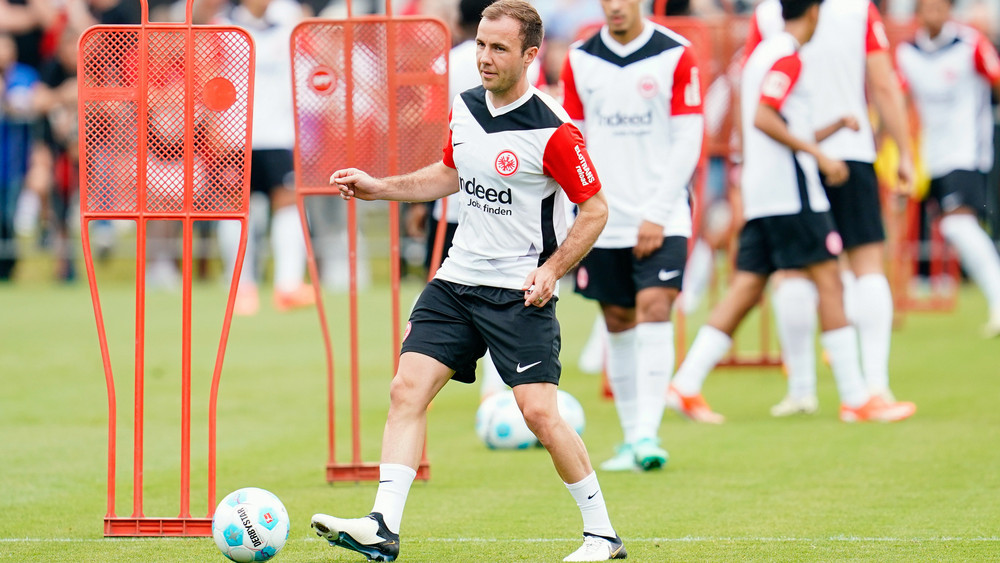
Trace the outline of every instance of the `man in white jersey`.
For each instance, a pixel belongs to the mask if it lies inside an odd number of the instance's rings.
[[[764,40],[747,60],[741,80],[741,111],[744,159],[741,182],[743,211],[747,221],[740,234],[736,268],[727,293],[710,314],[707,324],[701,328],[676,377],[702,381],[730,348],[732,334],[763,293],[770,274],[781,269],[802,269],[818,287],[821,340],[829,354],[841,401],[840,418],[845,421],[896,421],[910,416],[916,410],[912,403],[887,403],[881,396],[869,394],[859,368],[857,334],[844,315],[843,292],[836,257],[842,250],[842,241],[833,224],[829,203],[820,181],[821,172],[834,187],[846,181],[850,170],[843,161],[828,158],[815,142],[843,128],[843,117],[816,133],[811,114],[815,105],[802,78],[804,71],[798,48],[811,38],[820,17],[819,0],[782,0],[784,30]]]
[[[226,22],[245,28],[256,44],[255,59],[254,106],[251,163],[251,191],[269,195],[272,214],[270,225],[272,251],[274,262],[274,284],[273,305],[280,311],[314,304],[313,288],[303,283],[306,264],[306,246],[295,199],[293,176],[294,121],[291,82],[290,33],[301,14],[281,3],[270,0],[241,0],[225,17]],[[251,315],[257,312],[259,305],[255,261],[256,255],[255,232],[250,232],[234,310],[234,314]],[[234,267],[240,239],[240,224],[236,221],[219,221],[218,237],[223,260],[230,271]],[[258,223],[251,217],[250,226]],[[256,216],[256,208],[250,213]]]
[[[347,520],[322,514],[313,515],[312,527],[332,544],[360,552],[372,559],[391,562],[398,555],[400,526],[404,504],[419,462],[426,430],[426,409],[448,380],[474,381],[476,361],[489,349],[504,381],[511,387],[527,424],[550,453],[554,466],[580,508],[584,523],[584,544],[565,561],[598,561],[626,558],[626,552],[609,519],[605,502],[582,440],[557,411],[560,335],[555,313],[558,280],[587,253],[607,220],[607,205],[580,132],[556,102],[530,85],[525,74],[542,40],[542,23],[535,9],[522,0],[500,0],[484,10],[477,37],[478,64],[483,84],[455,98],[443,161],[403,176],[375,179],[356,169],[337,170],[331,178],[345,198],[427,201],[461,191],[459,224],[449,256],[420,296],[410,317],[390,395],[390,407],[383,437],[379,487],[370,516]],[[568,234],[560,189],[579,207],[579,214]]]
[[[984,334],[988,337],[1000,336],[1000,262],[996,247],[976,219],[986,208],[987,174],[993,165],[992,120],[990,113],[990,88],[1000,94],[1000,64],[996,50],[984,36],[975,30],[951,21],[951,2],[947,0],[918,0],[916,15],[920,26],[912,42],[901,44],[897,49],[897,64],[920,115],[922,155],[931,177],[930,197],[936,201],[942,213],[941,233],[958,252],[964,269],[985,294],[989,308]]]
[[[576,273],[576,292],[599,303],[608,331],[607,372],[625,439],[616,456],[601,464],[601,469],[613,471],[660,468],[667,463],[668,454],[659,444],[658,434],[674,363],[674,335],[670,314],[682,282],[692,222],[687,187],[700,157],[703,132],[702,105],[697,63],[688,40],[642,17],[640,0],[601,0],[607,22],[596,35],[571,47],[562,71],[565,109],[583,131],[609,201],[609,222]]]
[[[857,127],[841,129],[819,144],[824,153],[848,163],[851,178],[842,186],[825,185],[835,223],[843,239],[849,269],[843,272],[847,313],[858,330],[863,372],[871,393],[883,395],[887,402],[895,401],[889,388],[888,364],[893,314],[892,294],[884,272],[884,239],[878,183],[873,166],[876,155],[871,123],[868,119],[866,84],[883,125],[900,149],[899,180],[903,190],[912,182],[913,168],[909,147],[910,140],[904,102],[892,68],[888,40],[878,10],[870,0],[830,0],[822,3],[820,23],[813,38],[802,50],[804,64],[803,79],[814,92],[814,121],[819,125],[832,123],[844,116],[856,121]],[[817,288],[801,273],[783,272],[771,298],[788,378],[789,394],[771,410],[775,416],[815,412],[818,405],[816,398],[815,345],[812,336],[816,326]],[[748,55],[760,40],[782,29],[779,0],[764,0],[754,13],[746,48]]]

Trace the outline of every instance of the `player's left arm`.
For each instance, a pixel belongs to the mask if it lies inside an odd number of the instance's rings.
[[[669,122],[669,143],[665,150],[666,169],[670,171],[668,176],[662,179],[658,190],[645,207],[634,252],[637,258],[642,259],[656,251],[663,244],[663,231],[672,210],[687,189],[701,156],[704,131],[703,104],[699,71],[694,53],[690,46],[686,46],[674,71]]]
[[[578,205],[579,212],[566,238],[546,261],[527,276],[523,284],[525,306],[543,307],[554,294],[556,283],[589,252],[607,222],[608,206],[593,164],[578,128],[570,123],[563,123],[548,141],[543,158],[543,170],[558,183],[572,202]]]
[[[869,3],[868,28],[866,39],[866,72],[868,84],[872,99],[884,126],[899,149],[899,161],[897,173],[901,191],[908,192],[913,182],[915,174],[912,155],[910,149],[911,138],[904,97],[893,64],[889,50],[889,41],[880,15],[874,4]]]
[[[1000,59],[995,48],[985,36],[980,35],[977,41],[975,52],[975,67],[978,73],[986,79],[991,85],[997,97],[1000,97]]]
[[[833,123],[816,131],[815,134],[815,138],[816,142],[821,142],[841,129],[846,128],[855,131],[860,131],[860,126],[858,120],[853,116],[844,116]]]

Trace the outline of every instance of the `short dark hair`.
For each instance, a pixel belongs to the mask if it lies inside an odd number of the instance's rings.
[[[498,0],[482,11],[482,18],[491,21],[495,21],[505,16],[520,22],[520,28],[521,49],[523,54],[530,47],[540,47],[544,34],[542,22],[537,10],[529,3],[523,0]]]
[[[485,9],[497,0],[461,0],[459,3],[459,25],[476,27],[482,18],[482,14]]]
[[[782,16],[785,21],[797,19],[801,17],[809,10],[811,6],[821,4],[823,0],[781,0],[782,10]]]

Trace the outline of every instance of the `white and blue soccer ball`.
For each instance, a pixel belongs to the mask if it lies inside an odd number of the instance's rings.
[[[240,563],[246,563],[256,561],[266,561],[274,557],[287,541],[290,528],[290,521],[287,511],[279,499],[272,493],[263,489],[252,487],[247,487],[235,491],[227,495],[219,504],[213,516],[212,528],[214,541],[222,553],[231,560]]]
[[[481,403],[477,411],[476,420],[476,432],[480,439],[489,447],[493,449],[523,449],[531,447],[537,443],[537,439],[527,426],[514,397],[513,391],[508,391],[493,393]]]
[[[574,396],[567,392],[560,389],[557,393],[558,410],[563,419],[566,420],[578,435],[582,435],[586,423],[584,410],[581,404]]]

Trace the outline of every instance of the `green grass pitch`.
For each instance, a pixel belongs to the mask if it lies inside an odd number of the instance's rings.
[[[775,421],[766,412],[785,392],[779,369],[716,370],[707,382],[705,395],[729,420],[721,427],[698,426],[667,412],[660,435],[672,458],[666,470],[643,474],[599,474],[612,518],[634,561],[947,561],[1000,560],[1000,393],[1000,342],[978,338],[985,307],[978,292],[965,288],[955,314],[910,314],[894,336],[892,371],[896,396],[918,403],[918,415],[905,423],[850,425],[837,422],[837,398],[828,368],[821,366],[819,415]],[[0,429],[3,435],[0,457],[0,561],[224,561],[211,539],[103,539],[102,526],[106,497],[107,397],[87,284],[63,288],[39,282],[0,287],[3,320],[0,339]],[[218,497],[241,486],[263,486],[283,499],[293,520],[290,539],[276,561],[362,561],[361,555],[328,546],[308,530],[309,515],[321,511],[343,516],[366,515],[374,495],[374,483],[326,484],[325,379],[322,346],[314,310],[278,315],[268,306],[266,290],[260,315],[234,320],[222,381],[219,406]],[[412,487],[402,530],[402,561],[558,561],[579,545],[581,523],[577,509],[543,451],[488,451],[473,434],[479,387],[452,383],[438,396],[429,415],[430,481]],[[147,516],[176,516],[178,508],[180,294],[154,293],[148,297],[145,497]],[[588,417],[584,438],[596,464],[610,455],[621,436],[613,406],[599,396],[598,378],[580,373],[575,362],[597,309],[564,289],[558,308],[563,327],[563,387],[582,401]],[[362,423],[364,459],[376,462],[393,355],[384,287],[362,294]],[[225,298],[218,284],[195,286],[192,513],[207,513],[205,477],[207,393]],[[119,281],[101,286],[118,383],[118,515],[131,514],[132,291]],[[346,375],[345,298],[328,296],[336,328],[338,377]],[[337,433],[344,456],[349,443],[348,418],[340,416]],[[403,317],[418,287],[406,285],[403,300]],[[337,403],[346,414],[347,387],[340,385]]]

